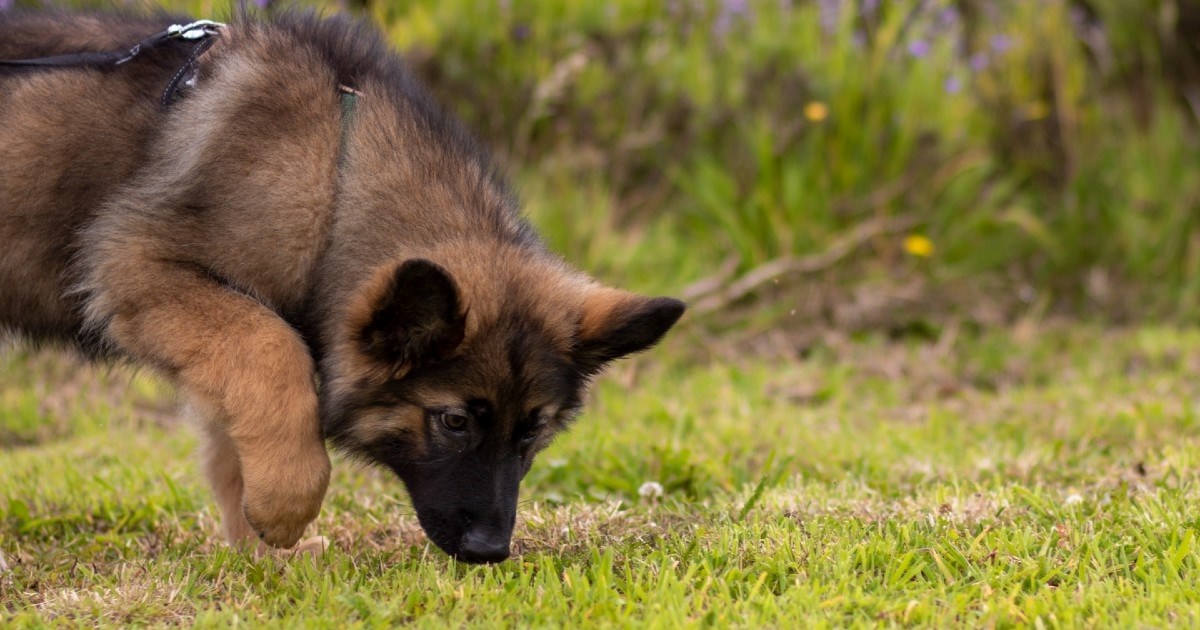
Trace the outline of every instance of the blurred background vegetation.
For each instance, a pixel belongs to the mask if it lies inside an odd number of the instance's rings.
[[[756,335],[819,328],[925,334],[950,322],[986,326],[1057,315],[1116,322],[1147,318],[1186,322],[1200,313],[1200,6],[1195,0],[628,0],[603,2],[480,0],[401,1],[346,0],[316,4],[320,9],[356,12],[376,22],[442,99],[493,145],[517,184],[529,212],[556,250],[607,281],[686,297],[704,330]],[[219,0],[165,0],[162,5],[200,17],[227,17],[232,6]],[[259,0],[248,8],[269,13],[285,5]],[[29,0],[0,0],[0,4],[37,6]]]

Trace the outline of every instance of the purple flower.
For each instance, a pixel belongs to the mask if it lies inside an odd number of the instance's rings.
[[[722,11],[728,14],[739,17],[747,15],[749,12],[749,4],[748,0],[724,0],[722,3]]]
[[[1077,30],[1085,30],[1089,25],[1090,21],[1085,11],[1080,7],[1076,6],[1072,6],[1069,13],[1069,19],[1073,27]]]
[[[836,30],[840,18],[841,8],[841,4],[840,0],[818,0],[818,20],[822,30],[826,33],[830,33]]]
[[[1013,46],[1012,38],[1005,34],[998,34],[991,37],[990,42],[990,47],[995,51],[1001,53],[1007,52]]]
[[[944,83],[944,91],[948,94],[956,94],[960,92],[962,88],[962,82],[957,76],[949,76]]]
[[[989,64],[988,56],[982,52],[977,52],[970,57],[969,62],[969,66],[973,71],[978,72],[985,70]]]
[[[922,58],[928,55],[931,49],[931,45],[928,41],[921,39],[910,41],[907,50],[910,55],[915,58]]]
[[[7,10],[12,6],[13,0],[0,0],[0,11]]]
[[[866,17],[873,17],[879,5],[879,0],[861,0],[860,6],[862,15]]]
[[[713,26],[713,31],[716,36],[725,36],[731,29],[735,20],[744,19],[749,19],[750,15],[750,9],[748,0],[722,0],[719,11]]]
[[[952,28],[958,23],[959,15],[957,9],[951,6],[944,9],[938,14],[938,25],[943,28]]]

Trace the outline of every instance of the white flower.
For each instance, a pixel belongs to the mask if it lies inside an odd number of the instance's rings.
[[[638,489],[638,493],[641,497],[649,499],[656,499],[662,496],[664,492],[664,490],[661,484],[655,481],[649,481],[642,484]]]
[[[1069,506],[1077,504],[1082,503],[1084,499],[1081,495],[1077,494],[1072,494],[1065,497],[1064,504]]]

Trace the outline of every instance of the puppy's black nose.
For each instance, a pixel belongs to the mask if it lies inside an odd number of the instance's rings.
[[[463,537],[455,557],[469,563],[497,563],[509,558],[509,536],[495,533],[486,529],[471,529]]]

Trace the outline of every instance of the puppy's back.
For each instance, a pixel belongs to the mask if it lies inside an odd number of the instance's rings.
[[[67,340],[77,336],[79,324],[78,309],[64,296],[69,284],[67,264],[77,250],[73,235],[102,201],[138,169],[162,114],[152,96],[185,58],[187,50],[166,50],[119,72],[85,68],[40,68],[0,66],[0,244],[0,325],[36,339]],[[0,13],[0,59],[25,59],[82,52],[122,50],[179,20],[164,16],[138,18],[124,15],[12,12]]]

